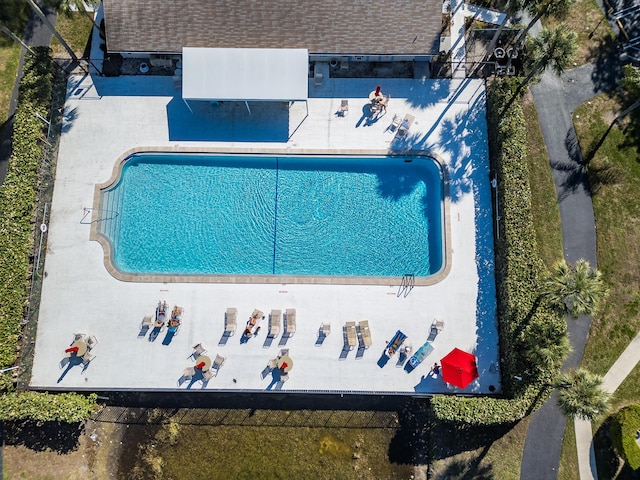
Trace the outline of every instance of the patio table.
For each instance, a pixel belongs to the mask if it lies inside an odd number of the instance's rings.
[[[201,369],[203,373],[207,371],[211,368],[212,362],[211,358],[205,355],[201,355],[197,357],[196,362],[196,369],[199,364],[204,362],[204,366]]]
[[[291,358],[287,355],[284,355],[279,358],[277,363],[278,367],[278,368],[282,369],[285,373],[287,373],[291,370],[293,366],[293,362]]]
[[[77,353],[76,351],[76,356],[80,357],[84,355],[87,351],[88,347],[87,341],[81,339],[74,341],[70,348],[78,348]]]

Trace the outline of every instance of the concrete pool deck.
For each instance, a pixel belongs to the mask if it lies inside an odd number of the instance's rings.
[[[417,394],[448,393],[495,393],[500,391],[499,356],[495,300],[491,199],[489,179],[484,86],[482,80],[325,79],[319,88],[310,80],[308,104],[250,103],[251,116],[242,102],[226,102],[221,105],[190,102],[191,111],[183,101],[171,77],[126,77],[108,78],[87,76],[70,78],[48,233],[48,244],[30,388],[54,390],[168,390],[192,388],[213,391],[257,391],[340,392]],[[129,150],[146,147],[173,150],[285,150],[293,153],[356,151],[364,153],[411,150],[430,151],[445,163],[449,176],[451,266],[447,276],[434,285],[401,289],[402,279],[382,285],[183,283],[138,283],[117,281],[105,268],[101,244],[89,240],[95,186],[110,179],[116,160]],[[455,347],[477,354],[479,378],[463,390],[448,386],[439,378],[428,378],[429,367]],[[435,318],[445,320],[445,327],[433,343],[435,350],[411,373],[397,367],[398,354],[385,362],[382,351],[398,329],[405,333],[415,352],[428,338],[430,325]],[[297,332],[285,342],[280,335],[269,345],[265,320],[259,336],[241,344],[243,326],[255,307],[263,311],[297,309]],[[143,316],[153,314],[159,299],[185,308],[183,325],[169,345],[163,345],[165,331],[153,343],[138,336]],[[201,342],[213,358],[217,353],[227,358],[218,375],[205,385],[201,382],[177,384],[185,367],[193,366],[192,347]],[[81,366],[60,369],[59,365],[75,331],[96,336],[99,343],[93,350],[95,358],[84,371]],[[367,349],[344,350],[344,322],[369,320],[373,346]],[[271,375],[261,376],[268,362],[283,348],[288,348],[294,365],[284,385]],[[368,95],[378,82],[391,97],[386,115],[373,122],[368,116]],[[414,114],[416,120],[405,137],[397,136],[389,126],[394,115]],[[238,330],[223,346],[224,313],[228,307],[238,308]],[[331,332],[320,347],[315,345],[321,322],[331,323]],[[345,118],[336,114],[342,99],[349,99],[350,112]]]

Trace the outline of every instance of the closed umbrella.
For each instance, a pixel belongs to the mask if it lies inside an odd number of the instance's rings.
[[[454,348],[451,352],[441,359],[442,377],[445,382],[463,389],[470,383],[478,377],[476,361],[476,356],[472,354],[456,348]]]

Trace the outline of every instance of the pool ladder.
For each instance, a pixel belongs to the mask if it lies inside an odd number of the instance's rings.
[[[80,222],[82,224],[89,224],[113,219],[119,216],[119,212],[112,210],[105,210],[99,209],[98,211],[100,214],[99,218],[95,220],[90,219],[93,211],[98,209],[87,207],[83,207],[84,214]],[[112,216],[103,216],[103,213],[106,213]],[[88,216],[90,218],[87,220]]]
[[[415,276],[412,274],[405,274],[402,278],[401,284],[398,291],[397,296],[398,298],[402,295],[406,298],[415,285]]]

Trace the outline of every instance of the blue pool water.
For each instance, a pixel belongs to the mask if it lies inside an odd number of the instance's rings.
[[[356,157],[165,154],[148,153],[132,155],[125,164],[118,184],[102,191],[100,233],[111,241],[115,266],[122,272],[152,274],[268,274],[351,276],[430,276],[443,267],[443,181],[439,165],[429,157]]]

